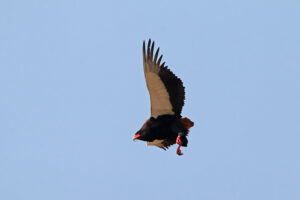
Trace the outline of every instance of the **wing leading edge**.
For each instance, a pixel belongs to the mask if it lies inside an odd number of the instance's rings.
[[[145,77],[148,90],[150,95],[151,109],[151,117],[157,118],[158,116],[167,114],[174,115],[180,119],[182,108],[184,104],[185,94],[185,89],[181,80],[170,70],[165,66],[165,62],[161,64],[162,56],[158,57],[159,53],[159,47],[154,55],[154,43],[149,40],[147,47],[147,51],[145,45],[145,40],[143,43],[143,61]]]

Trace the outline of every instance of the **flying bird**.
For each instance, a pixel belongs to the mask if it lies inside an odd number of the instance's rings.
[[[146,83],[150,95],[151,109],[151,117],[147,119],[140,130],[135,133],[133,140],[139,140],[146,141],[148,145],[153,145],[165,150],[170,146],[176,143],[179,145],[176,152],[179,155],[183,155],[180,148],[182,146],[187,147],[188,142],[187,137],[189,130],[194,124],[188,117],[182,118],[181,113],[185,98],[185,89],[182,82],[166,65],[164,61],[161,65],[162,55],[159,56],[159,49],[158,47],[154,55],[154,40],[152,43],[150,38],[146,49],[144,40],[143,45],[143,64]]]

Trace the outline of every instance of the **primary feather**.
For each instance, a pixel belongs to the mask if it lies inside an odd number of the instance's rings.
[[[159,51],[159,47],[154,56],[154,43],[149,40],[146,51],[145,42],[144,40],[143,47],[143,59],[144,71],[147,87],[150,95],[151,109],[151,116],[155,118],[161,115],[167,115],[165,114],[175,115],[180,118],[181,114],[182,108],[184,104],[185,94],[184,87],[182,81],[171,71],[165,66],[164,67],[165,63],[161,64],[160,63],[162,59],[162,54],[158,59]]]

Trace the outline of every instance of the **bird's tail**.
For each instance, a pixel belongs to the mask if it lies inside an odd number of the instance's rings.
[[[189,118],[185,117],[183,118],[180,119],[180,120],[185,128],[188,130],[192,127],[194,126],[194,122],[192,122]]]

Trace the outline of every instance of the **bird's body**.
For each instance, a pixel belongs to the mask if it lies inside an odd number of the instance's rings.
[[[164,64],[160,64],[162,57],[161,55],[158,59],[159,47],[154,56],[154,41],[152,44],[150,39],[147,48],[147,52],[145,46],[145,41],[143,44],[143,60],[145,77],[148,90],[150,95],[151,107],[151,117],[147,120],[139,131],[134,135],[134,140],[139,139],[147,142],[148,145],[154,145],[166,150],[171,145],[178,143],[179,145],[177,152],[178,155],[182,155],[180,148],[180,146],[187,146],[188,141],[186,137],[190,129],[194,124],[190,119],[181,117],[181,111],[184,104],[185,93],[182,81],[167,68]]]
[[[141,133],[146,132],[146,134],[142,134],[139,138],[140,140],[147,141],[147,145],[154,145],[164,149],[166,149],[170,146],[176,143],[176,140],[179,134],[181,136],[182,146],[187,146],[187,141],[186,137],[188,133],[189,128],[193,126],[193,122],[192,122],[187,118],[177,118],[173,115],[162,115],[156,118],[151,118],[147,120],[139,132]]]

